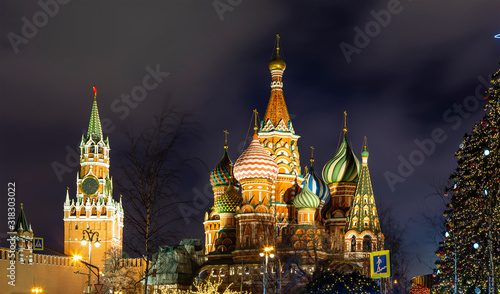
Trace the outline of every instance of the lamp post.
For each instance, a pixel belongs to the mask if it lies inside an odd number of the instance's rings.
[[[89,258],[88,265],[90,265],[91,265],[92,244],[93,242],[95,247],[99,247],[100,243],[99,232],[94,232],[87,227],[87,230],[83,230],[83,235],[81,243],[83,247],[84,246],[88,243],[89,251]],[[88,286],[87,290],[89,294],[90,293],[91,285],[91,267],[89,266],[88,281]],[[97,270],[97,277],[99,273],[99,270]]]
[[[265,256],[265,261],[263,279],[263,294],[267,293],[266,292],[266,272],[268,264],[268,258],[274,258],[274,254],[271,252],[275,249],[272,247],[265,247],[263,252],[260,253],[260,256],[263,257]]]

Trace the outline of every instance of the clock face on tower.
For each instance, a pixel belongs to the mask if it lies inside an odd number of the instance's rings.
[[[97,191],[99,187],[99,183],[97,179],[91,176],[89,176],[84,179],[81,184],[81,188],[84,194],[87,195],[94,195]]]

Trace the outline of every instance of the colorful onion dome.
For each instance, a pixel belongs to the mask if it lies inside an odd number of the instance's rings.
[[[224,193],[216,199],[214,204],[216,212],[220,214],[221,213],[235,213],[237,207],[241,205],[242,201],[242,197],[237,193],[237,190],[232,183],[232,181],[230,181],[230,183],[228,187]]]
[[[310,190],[307,183],[306,184],[305,182],[304,187],[300,193],[296,195],[293,201],[293,205],[298,209],[315,209],[319,206],[320,202],[320,200],[317,195]]]
[[[239,181],[246,179],[268,179],[273,181],[277,178],[278,172],[278,166],[270,155],[262,146],[259,141],[257,134],[254,134],[253,139],[249,146],[240,156],[237,160],[234,166],[234,177]]]
[[[323,169],[323,177],[326,183],[329,184],[341,182],[357,182],[359,176],[360,164],[358,159],[353,152],[347,142],[346,135],[346,129],[344,129],[344,134],[342,142],[334,157],[327,162]]]
[[[320,200],[326,202],[330,197],[329,189],[327,185],[315,171],[313,166],[311,166],[305,178],[308,187],[312,192],[318,196]]]
[[[286,63],[282,60],[279,54],[279,48],[280,50],[279,44],[280,46],[279,40],[280,38],[278,34],[276,36],[276,55],[274,59],[269,63],[269,69],[270,71],[275,70],[279,70],[284,71],[286,67]]]
[[[212,171],[210,175],[210,182],[212,186],[225,185],[229,185],[230,179],[230,164],[232,164],[227,152],[227,146],[225,146],[225,149],[224,154],[221,160],[218,164]]]

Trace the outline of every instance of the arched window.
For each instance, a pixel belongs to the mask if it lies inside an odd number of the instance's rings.
[[[372,246],[372,241],[371,236],[367,235],[366,235],[363,240],[363,251],[366,252],[371,252]]]
[[[356,239],[354,235],[353,235],[351,239],[351,252],[355,252],[356,250]]]

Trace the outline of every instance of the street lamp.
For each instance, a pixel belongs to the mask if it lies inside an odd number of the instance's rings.
[[[34,287],[31,289],[31,293],[42,293],[43,291],[44,290],[40,287]]]
[[[91,284],[91,267],[96,267],[92,265],[91,264],[92,243],[94,243],[95,248],[96,247],[100,247],[100,243],[99,232],[94,232],[87,227],[87,230],[83,230],[83,235],[81,243],[83,247],[84,246],[88,243],[89,251],[89,260],[87,266],[89,267],[88,280],[88,290],[90,294]],[[97,274],[96,274],[99,280],[99,276],[98,274],[99,270],[97,268]]]
[[[265,256],[265,262],[263,278],[263,294],[267,293],[266,292],[266,270],[268,266],[268,258],[274,258],[274,254],[271,252],[275,249],[272,247],[265,247],[263,252],[260,253],[260,256],[263,257]]]

